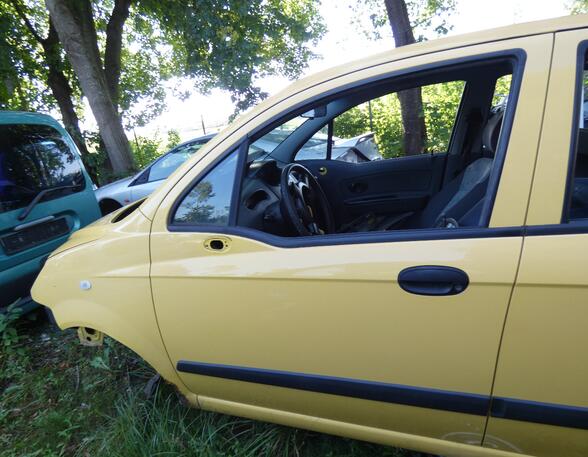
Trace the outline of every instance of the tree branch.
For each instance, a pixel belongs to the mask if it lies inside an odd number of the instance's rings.
[[[51,17],[50,15],[49,18],[49,32],[47,37],[45,41],[50,45],[59,45],[59,38]]]
[[[11,2],[18,15],[24,23],[26,27],[33,36],[35,40],[42,44],[44,40],[38,33],[28,18],[25,12],[22,7],[17,0],[11,0]]]
[[[124,24],[129,17],[132,0],[115,0],[114,7],[106,29],[106,42],[104,58],[104,70],[108,87],[113,104],[118,108],[120,94],[119,87],[121,68],[122,37]]]

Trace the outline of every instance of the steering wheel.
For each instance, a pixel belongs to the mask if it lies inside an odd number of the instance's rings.
[[[307,236],[334,233],[334,218],[327,198],[318,181],[306,167],[296,163],[292,163],[283,168],[280,181],[281,191],[281,208],[283,216],[300,236]]]

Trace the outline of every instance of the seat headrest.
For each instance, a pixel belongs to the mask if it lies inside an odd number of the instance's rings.
[[[500,109],[492,114],[483,130],[482,137],[482,147],[483,155],[487,157],[493,157],[496,151],[503,118],[504,116],[504,109]]]

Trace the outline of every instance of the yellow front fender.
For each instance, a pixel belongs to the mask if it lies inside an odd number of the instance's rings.
[[[80,231],[80,235],[69,240],[64,249],[60,249],[49,258],[33,286],[32,295],[36,301],[50,308],[60,328],[87,327],[107,334],[131,349],[144,359],[168,381],[176,385],[192,404],[197,405],[196,395],[190,394],[178,377],[165,349],[154,312],[149,275],[150,264],[149,253],[149,233],[151,223],[140,211],[136,210],[123,219],[112,218],[101,220],[99,224]],[[84,236],[85,230],[93,236]]]

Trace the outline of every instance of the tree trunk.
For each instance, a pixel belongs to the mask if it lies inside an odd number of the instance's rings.
[[[48,37],[41,42],[45,56],[45,61],[48,67],[48,84],[57,103],[60,110],[64,126],[80,151],[85,163],[86,167],[94,182],[96,182],[97,178],[96,170],[87,160],[89,153],[79,125],[79,118],[76,112],[72,99],[73,93],[69,81],[65,75],[63,69],[63,63],[61,55],[58,36],[51,20],[50,19]]]
[[[425,151],[426,139],[426,127],[424,117],[421,89],[419,87],[398,92],[398,97],[400,102],[404,133],[403,143],[405,155],[412,155],[419,154]],[[415,43],[415,39],[410,22],[406,5],[405,0],[384,0],[389,20],[391,25],[396,47],[399,47]]]
[[[124,24],[129,16],[131,0],[115,0],[113,11],[107,25],[106,34],[106,41],[104,59],[104,70],[107,84],[112,101],[118,111],[120,96],[119,84],[121,72],[121,58],[123,30]]]
[[[72,138],[79,150],[84,160],[86,168],[94,181],[96,181],[97,177],[96,171],[88,160],[89,153],[79,125],[79,119],[75,110],[71,97],[71,88],[63,73],[49,67],[48,80],[48,84],[57,103],[61,113],[63,123],[65,128]]]
[[[88,99],[91,108],[98,125],[114,172],[118,174],[127,173],[133,169],[133,164],[130,146],[117,111],[112,101],[100,59],[96,33],[90,0],[46,0],[46,4],[61,42],[79,80],[83,93]]]

